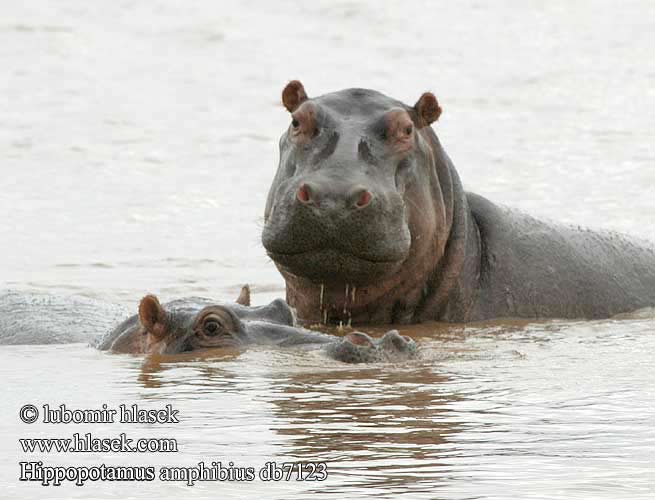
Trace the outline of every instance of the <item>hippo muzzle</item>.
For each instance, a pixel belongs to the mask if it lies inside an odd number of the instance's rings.
[[[403,200],[393,185],[389,187],[382,182],[366,181],[364,174],[356,175],[349,173],[357,169],[365,170],[361,165],[334,164],[326,168],[327,172],[311,172],[288,179],[278,185],[271,210],[267,217],[262,239],[269,256],[281,267],[290,273],[308,278],[318,283],[347,282],[360,286],[380,277],[394,272],[407,256],[411,241]],[[334,180],[335,175],[343,180]]]
[[[397,330],[390,330],[379,339],[375,339],[362,332],[354,332],[347,335],[340,341],[329,344],[326,348],[326,352],[329,357],[350,364],[379,362],[399,362],[413,358],[417,355],[418,349],[416,342],[407,336],[400,335]]]

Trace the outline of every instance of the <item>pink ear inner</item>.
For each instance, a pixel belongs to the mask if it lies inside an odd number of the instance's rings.
[[[163,308],[160,304],[156,296],[152,295],[146,295],[141,301],[139,307],[139,319],[141,323],[148,332],[159,338],[163,337],[166,332],[166,314]]]
[[[442,110],[435,96],[431,92],[426,92],[419,98],[414,107],[419,119],[419,127],[427,126],[436,121],[440,117]]]
[[[289,112],[293,112],[303,102],[307,100],[307,95],[302,84],[299,80],[292,80],[284,87],[282,94],[282,101],[285,107]]]

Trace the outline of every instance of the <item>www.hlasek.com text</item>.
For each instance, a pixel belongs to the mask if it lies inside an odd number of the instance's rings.
[[[120,433],[118,437],[108,438],[93,437],[90,432],[83,435],[76,433],[70,438],[22,438],[18,440],[24,453],[95,453],[162,453],[178,452],[178,444],[175,438],[144,438],[136,439],[128,438],[125,433]]]

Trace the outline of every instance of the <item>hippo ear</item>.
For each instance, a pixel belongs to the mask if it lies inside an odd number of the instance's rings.
[[[427,92],[421,95],[421,96],[414,106],[414,110],[416,111],[418,118],[418,127],[421,128],[429,125],[438,119],[442,112],[442,108],[440,107],[436,98],[432,93]]]
[[[301,82],[297,80],[293,80],[287,84],[282,93],[282,101],[286,109],[290,112],[295,111],[300,104],[307,100],[307,96]]]
[[[138,314],[141,323],[147,331],[149,333],[159,339],[164,338],[166,331],[166,312],[160,304],[156,296],[152,295],[146,295],[140,302]]]
[[[247,284],[242,287],[239,295],[237,299],[236,298],[236,303],[237,303],[244,306],[250,306],[250,288],[248,284]]]

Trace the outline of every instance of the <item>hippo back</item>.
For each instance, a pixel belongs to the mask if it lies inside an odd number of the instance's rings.
[[[467,193],[469,205],[480,232],[481,248],[480,294],[471,319],[482,319],[494,317],[521,317],[600,318],[655,305],[655,252],[651,245],[615,233],[595,231],[541,221],[515,210],[496,205],[477,195]]]
[[[96,338],[125,316],[127,310],[123,307],[88,298],[76,296],[65,297],[40,293],[9,291],[0,292],[0,345],[37,344],[56,344],[86,342],[94,342]]]

